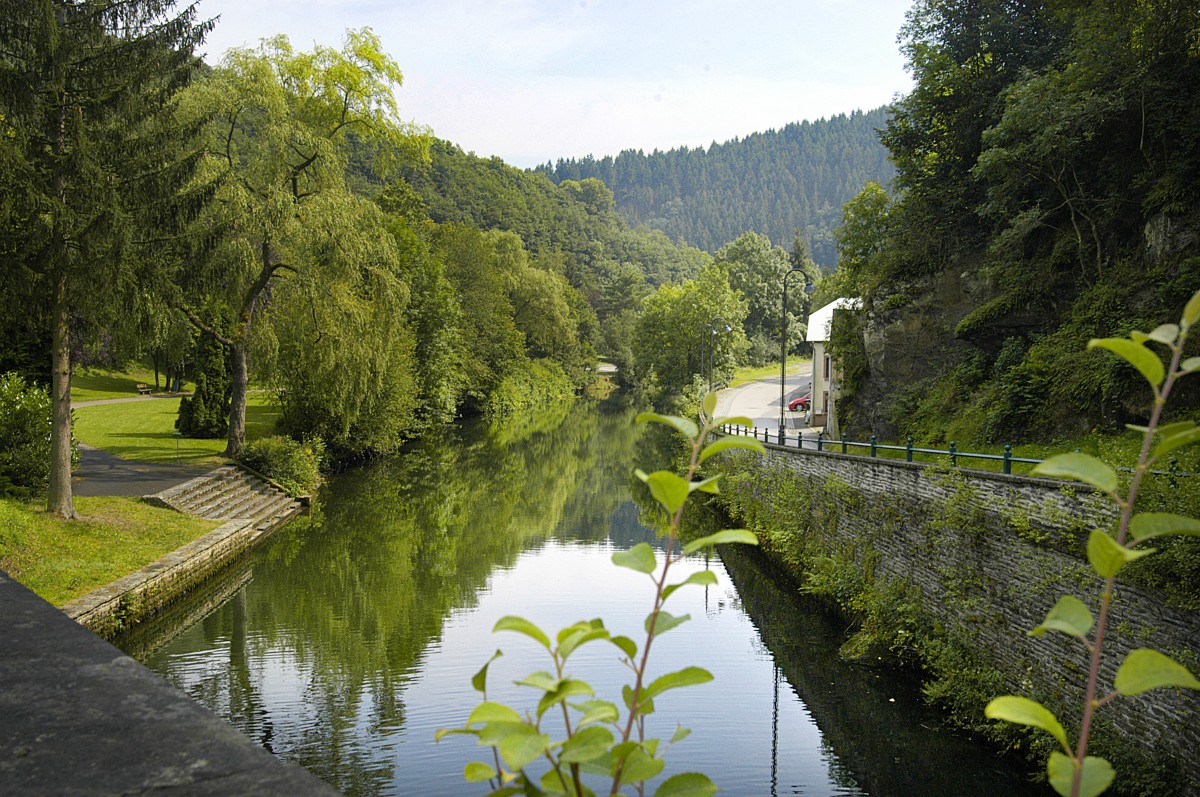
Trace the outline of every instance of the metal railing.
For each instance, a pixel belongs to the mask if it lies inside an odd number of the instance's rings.
[[[1012,475],[1013,463],[1036,465],[1045,460],[1014,456],[1011,444],[1005,444],[1003,454],[992,454],[958,451],[956,441],[950,441],[947,449],[926,448],[914,446],[913,438],[908,437],[904,446],[879,443],[876,436],[872,435],[868,442],[852,441],[843,434],[840,439],[825,436],[821,431],[814,437],[796,433],[793,437],[784,429],[749,427],[727,424],[720,429],[728,434],[753,437],[767,443],[772,443],[786,448],[793,441],[796,448],[844,454],[859,453],[850,449],[867,449],[870,457],[877,458],[881,451],[905,452],[904,461],[912,463],[914,454],[948,457],[951,467],[959,467],[959,458],[1001,462],[1003,474]],[[1176,459],[1172,457],[1166,470],[1150,470],[1151,475],[1167,476],[1173,489],[1178,486],[1177,480],[1195,475],[1181,470]],[[1132,472],[1132,468],[1117,468],[1126,472]]]

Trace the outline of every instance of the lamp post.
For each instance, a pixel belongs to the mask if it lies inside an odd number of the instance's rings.
[[[723,317],[717,316],[704,325],[705,333],[702,342],[702,369],[704,365],[704,359],[703,354],[705,350],[704,345],[707,345],[707,375],[708,393],[713,390],[713,362],[714,358],[713,339],[716,335],[731,332],[732,328]],[[720,322],[722,329],[717,329],[716,322]]]
[[[795,273],[805,273],[801,267],[793,267],[783,276],[782,283],[781,339],[781,366],[780,399],[779,434],[781,444],[783,439],[785,419],[785,392],[787,337],[787,328],[788,278]],[[815,287],[805,276],[805,293],[811,293]]]

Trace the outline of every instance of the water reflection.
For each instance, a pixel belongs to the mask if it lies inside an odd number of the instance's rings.
[[[478,698],[468,679],[498,645],[506,651],[493,680],[500,699],[519,699],[505,684],[545,664],[509,636],[489,633],[501,614],[518,613],[552,628],[601,615],[615,632],[635,634],[650,603],[644,576],[612,567],[611,551],[656,538],[644,521],[652,507],[631,500],[631,467],[661,468],[670,454],[651,454],[655,440],[634,424],[632,413],[611,408],[574,408],[566,415],[499,430],[449,430],[416,443],[401,458],[337,477],[325,490],[315,515],[278,533],[252,560],[253,574],[241,573],[225,587],[234,595],[192,627],[166,631],[174,639],[160,649],[144,633],[125,648],[280,757],[299,763],[348,795],[480,793],[461,779],[462,766],[478,754],[460,736],[434,746],[434,729],[460,724]],[[665,737],[679,718],[696,731],[668,756],[668,772],[696,769],[710,773],[727,794],[966,794],[931,778],[959,757],[931,761],[923,711],[910,687],[837,661],[838,631],[773,586],[752,562],[732,558],[729,576],[720,560],[696,558],[681,569],[713,569],[719,584],[677,592],[669,610],[695,619],[656,642],[655,663],[664,672],[699,663],[714,671],[714,684],[673,694],[660,711]],[[595,649],[576,664],[602,694],[615,695],[626,674],[609,650]],[[976,786],[994,770],[990,761],[967,776]]]

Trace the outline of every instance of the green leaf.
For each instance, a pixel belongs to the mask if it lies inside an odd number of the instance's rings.
[[[707,394],[704,398],[702,404],[702,411],[707,418],[712,418],[715,412],[717,401],[717,393],[714,391]]]
[[[637,783],[656,777],[663,769],[666,763],[661,759],[653,757],[640,748],[635,747],[625,758],[620,780],[620,784]]]
[[[652,698],[656,697],[666,691],[677,688],[707,683],[713,680],[712,673],[702,668],[693,666],[671,673],[666,674],[657,678],[644,689],[643,695]]]
[[[613,703],[601,700],[590,700],[571,706],[583,712],[577,722],[577,727],[581,727],[595,723],[609,723],[616,722],[619,718],[619,711]]]
[[[1112,578],[1127,563],[1154,552],[1149,549],[1133,550],[1120,545],[1107,533],[1098,529],[1094,529],[1089,536],[1087,547],[1088,559],[1094,570],[1104,578]]]
[[[639,702],[636,714],[650,714],[654,713],[655,709],[653,700],[645,698],[644,694]],[[626,708],[632,711],[633,707],[634,692],[632,687],[625,684],[622,688],[622,695]]]
[[[1148,649],[1136,649],[1131,651],[1118,669],[1114,682],[1115,689],[1125,695],[1137,695],[1155,688],[1170,687],[1180,687],[1200,690],[1200,682],[1183,666],[1164,654]]]
[[[691,619],[689,614],[676,617],[664,611],[657,612],[657,619],[654,624],[653,639]],[[656,615],[652,614],[647,616],[644,625],[645,629],[649,634],[650,630],[651,619]]]
[[[611,558],[613,563],[618,566],[649,574],[654,572],[656,568],[656,561],[654,552],[650,544],[642,542],[627,550],[614,552]]]
[[[637,653],[637,645],[633,640],[625,636],[612,637],[610,641],[620,649],[631,660],[635,658]]]
[[[552,692],[559,686],[559,680],[552,674],[545,671],[537,671],[532,673],[520,680],[516,681],[516,685],[526,686],[546,692]]]
[[[1186,374],[1200,371],[1200,356],[1195,357],[1191,357],[1183,360],[1180,365],[1180,371]]]
[[[1196,428],[1197,424],[1192,421],[1180,421],[1167,424],[1158,425],[1154,433],[1161,439]],[[1141,431],[1147,431],[1142,426]]]
[[[990,719],[998,719],[1039,728],[1048,732],[1060,743],[1065,751],[1070,751],[1065,731],[1052,712],[1037,702],[1024,697],[1008,695],[995,698],[985,707],[985,716]]]
[[[568,763],[579,763],[599,758],[607,753],[614,740],[614,735],[609,729],[595,725],[577,730],[575,734],[564,743],[559,757],[560,761]]]
[[[562,767],[552,768],[543,774],[540,780],[541,788],[546,794],[557,794],[568,795],[567,787],[564,787],[564,782],[570,783],[569,779],[562,771]],[[489,797],[494,797],[493,793],[486,796]]]
[[[1155,448],[1153,454],[1154,458],[1159,458],[1172,451],[1190,444],[1197,442],[1200,438],[1200,428],[1194,428],[1189,430],[1163,437]]]
[[[1151,512],[1136,514],[1130,521],[1130,531],[1133,537],[1139,541],[1169,535],[1200,536],[1200,520],[1175,514]]]
[[[1093,624],[1094,620],[1092,613],[1084,603],[1076,597],[1070,595],[1061,597],[1048,614],[1042,624],[1031,630],[1028,634],[1039,637],[1049,630],[1055,630],[1073,636],[1085,639]]]
[[[1200,319],[1200,291],[1197,291],[1186,305],[1181,319],[1183,326],[1190,326],[1196,324]]]
[[[1115,353],[1135,367],[1155,389],[1160,386],[1166,373],[1160,357],[1145,346],[1124,338],[1106,338],[1089,340],[1088,348],[1105,348]]]
[[[719,439],[711,443],[702,450],[698,459],[699,463],[703,463],[709,458],[725,451],[733,449],[744,449],[754,451],[761,454],[766,452],[762,442],[754,438],[730,435]]]
[[[1089,484],[1107,493],[1115,493],[1118,486],[1118,480],[1116,472],[1112,467],[1091,455],[1080,453],[1068,453],[1054,456],[1034,467],[1032,473],[1036,475],[1072,479]]]
[[[543,755],[550,742],[550,736],[543,734],[539,734],[531,727],[526,725],[528,733],[513,733],[500,740],[497,748],[502,758],[509,768],[514,771],[521,770]]]
[[[720,474],[700,481],[692,482],[689,485],[689,492],[699,491],[712,494],[716,494],[719,492],[717,483],[720,478]]]
[[[435,733],[435,742],[440,742],[441,739],[449,735],[470,735],[479,736],[479,731],[477,730],[466,728],[455,728],[451,729],[438,729]]]
[[[732,425],[746,427],[754,427],[754,420],[745,416],[729,416],[715,419],[713,422],[714,426]]]
[[[484,746],[497,746],[505,739],[513,735],[525,735],[536,733],[536,729],[528,723],[523,721],[519,722],[503,721],[487,723],[478,730],[479,745]]]
[[[661,784],[654,793],[654,797],[710,797],[717,792],[718,788],[705,774],[688,772],[674,775]]]
[[[539,702],[537,708],[537,714],[539,718],[550,708],[570,698],[580,696],[594,696],[594,690],[587,682],[580,680],[567,678],[560,681],[554,690],[546,693]]]
[[[644,412],[637,415],[636,423],[655,422],[670,426],[678,431],[690,440],[695,440],[699,435],[699,430],[696,424],[688,419],[677,416],[669,416],[651,412]]]
[[[469,715],[467,722],[468,727],[478,724],[482,724],[494,722],[521,722],[522,718],[517,711],[506,705],[498,702],[485,701],[474,708]]]
[[[1179,326],[1174,324],[1162,324],[1147,335],[1148,339],[1171,347],[1175,342],[1179,334],[1180,330]]]
[[[729,529],[691,541],[682,548],[684,556],[706,547],[719,544],[730,544],[737,543],[753,545],[757,545],[758,541],[754,533],[745,529]]]
[[[1109,763],[1104,759],[1092,756],[1086,756],[1083,763],[1079,797],[1095,797],[1105,791],[1115,778],[1115,772]],[[1047,769],[1051,786],[1061,797],[1071,797],[1076,768],[1074,759],[1058,752],[1052,752],[1048,761]]]
[[[471,679],[471,683],[474,689],[481,692],[486,693],[486,684],[487,674],[491,663],[503,655],[501,650],[497,649],[490,659],[483,666]]]
[[[677,723],[677,727],[670,740],[668,742],[672,744],[681,741],[691,735],[692,731],[689,729],[682,726]]]
[[[498,620],[493,629],[493,633],[504,630],[517,632],[528,636],[536,641],[549,651],[550,647],[550,641],[546,634],[535,624],[523,618],[515,616],[504,616]]]
[[[668,585],[663,591],[663,600],[665,601],[675,591],[683,586],[695,584],[698,585],[713,585],[719,582],[715,573],[707,570],[694,572],[690,576],[682,582],[676,584]]]
[[[586,632],[582,631],[576,633],[560,644],[559,649],[560,655],[564,661],[577,649],[586,643],[600,639],[609,639],[609,632],[605,629],[601,628],[599,629],[592,629]]]
[[[467,764],[464,770],[464,777],[466,781],[473,783],[489,780],[497,775],[496,770],[491,766],[481,762],[472,762]]]
[[[673,514],[682,506],[690,492],[690,486],[688,481],[673,472],[662,470],[650,474],[643,479],[650,489],[652,495],[669,513]]]

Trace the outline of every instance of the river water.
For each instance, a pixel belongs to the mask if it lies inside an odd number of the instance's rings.
[[[529,691],[511,683],[534,670],[551,669],[530,639],[490,630],[500,616],[516,613],[552,632],[578,620],[602,617],[610,630],[638,639],[652,596],[648,577],[611,565],[612,553],[644,540],[658,546],[650,502],[640,496],[631,469],[663,467],[662,437],[635,425],[632,413],[613,406],[580,405],[525,427],[452,429],[418,442],[395,460],[339,475],[325,487],[313,516],[290,524],[191,604],[118,644],[278,756],[299,763],[348,795],[479,795],[487,790],[462,780],[466,763],[491,758],[468,737],[451,736],[435,744],[436,729],[461,726],[480,698],[469,679],[498,648],[505,654],[492,665],[488,697],[530,709]],[[1040,794],[990,751],[945,729],[922,704],[914,684],[895,674],[842,661],[836,655],[847,629],[780,581],[754,551],[722,550],[720,555],[689,557],[677,577],[702,568],[717,574],[716,585],[680,589],[666,608],[692,620],[656,639],[651,661],[657,675],[697,664],[713,672],[714,682],[660,696],[650,733],[669,739],[678,721],[694,732],[668,750],[666,772],[704,771],[729,795],[991,795]],[[625,674],[613,647],[594,642],[572,657],[572,671],[617,704]]]

